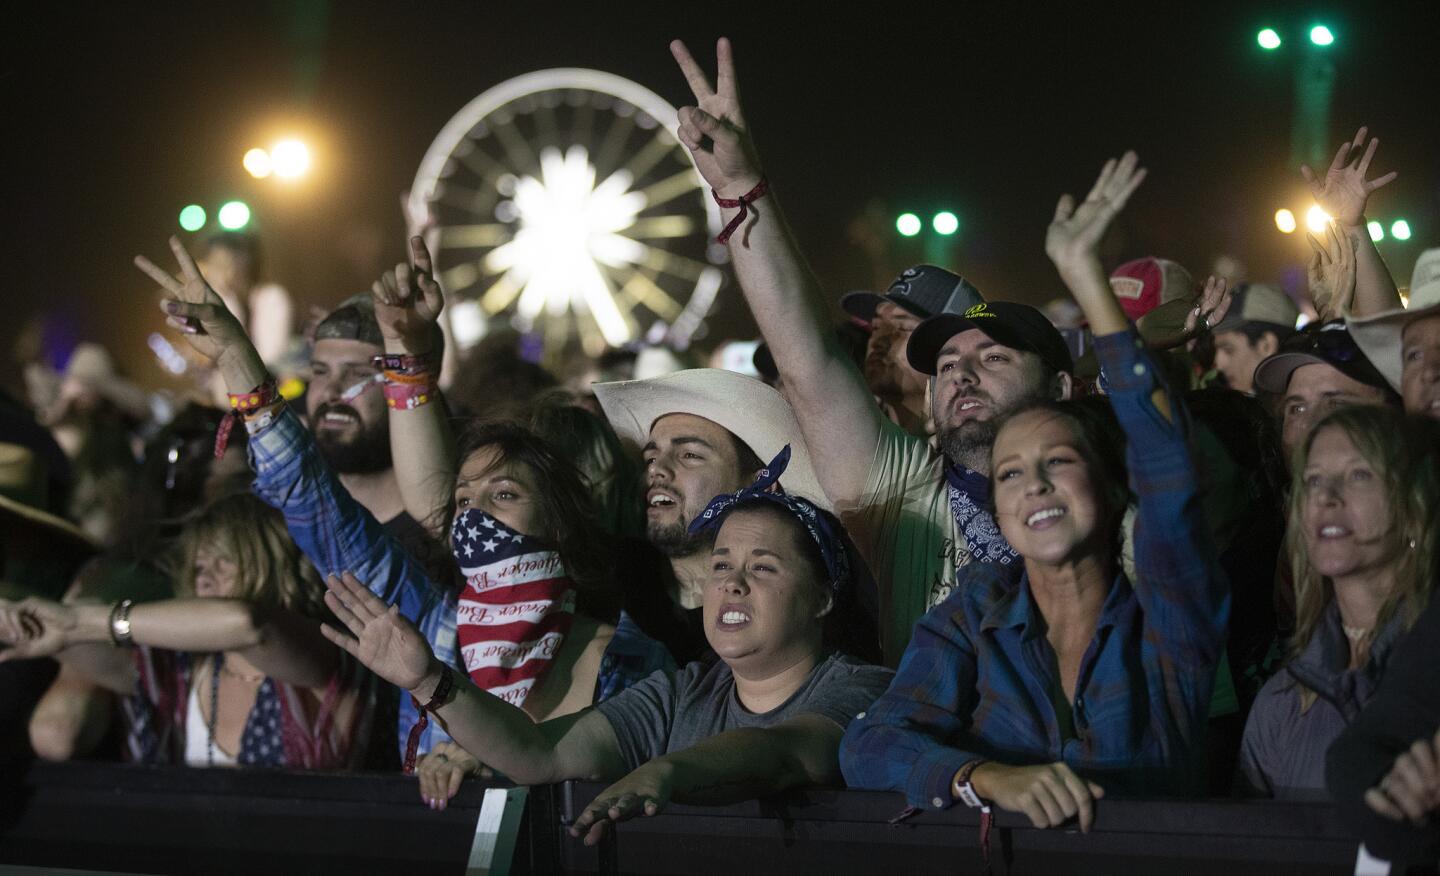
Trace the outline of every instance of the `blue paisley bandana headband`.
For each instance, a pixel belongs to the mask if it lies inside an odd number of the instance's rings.
[[[712,499],[705,509],[689,526],[689,532],[693,535],[717,528],[731,511],[748,506],[768,504],[782,508],[802,523],[809,535],[819,548],[829,579],[828,584],[832,592],[838,593],[849,584],[850,569],[842,535],[812,503],[802,498],[785,494],[778,481],[790,462],[792,448],[787,444],[765,468],[761,470],[753,484],[732,494],[723,494]]]

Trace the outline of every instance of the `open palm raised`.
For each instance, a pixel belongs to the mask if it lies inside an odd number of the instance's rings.
[[[325,603],[354,637],[327,625],[322,625],[322,632],[328,640],[345,650],[383,679],[408,692],[421,684],[434,658],[428,643],[412,623],[399,614],[398,606],[388,606],[373,594],[348,571],[340,577],[328,576]]]

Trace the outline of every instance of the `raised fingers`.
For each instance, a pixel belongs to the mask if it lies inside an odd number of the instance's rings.
[[[132,260],[134,264],[154,281],[169,293],[183,300],[185,296],[183,284],[170,274],[157,266],[144,256],[138,255]]]
[[[181,267],[182,273],[186,279],[187,285],[193,285],[199,288],[203,288],[204,280],[194,260],[178,237],[171,236],[169,240],[170,247]]]
[[[677,39],[670,42],[670,49],[689,85],[693,94],[698,102],[714,95],[708,79],[683,42]]]
[[[324,595],[324,601],[335,615],[353,634],[358,635],[364,630],[365,623],[352,612],[348,603],[340,596],[338,591],[332,588],[326,591]],[[336,580],[332,577],[328,580],[332,582]]]
[[[359,658],[358,647],[358,641],[353,637],[345,634],[322,622],[321,629],[322,635],[333,644],[341,648],[354,657]],[[327,592],[325,596],[326,604],[334,611],[339,601],[331,594]]]
[[[1116,160],[1112,158],[1107,160],[1090,191],[1085,198],[1086,201],[1094,201],[1100,199],[1103,195],[1105,189],[1108,185],[1111,177],[1114,173],[1116,166]]]
[[[719,96],[738,100],[738,89],[733,56],[733,46],[727,37],[720,37],[717,41],[716,51],[717,57],[717,74],[716,91]]]
[[[1378,814],[1393,821],[1403,821],[1406,815],[1382,792],[1377,788],[1372,788],[1366,791],[1363,798],[1367,806]]]
[[[341,576],[341,581],[347,591],[347,600],[357,615],[368,620],[377,617],[386,611],[386,604],[372,593],[350,571],[344,571]]]
[[[422,236],[416,235],[410,238],[410,248],[412,261],[418,271],[426,275],[433,275],[433,261]]]

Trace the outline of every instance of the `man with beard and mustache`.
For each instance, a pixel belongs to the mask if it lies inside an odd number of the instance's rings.
[[[415,555],[425,560],[432,553],[431,542],[423,527],[406,512],[391,460],[388,412],[374,358],[385,351],[369,293],[350,297],[317,325],[311,361],[311,378],[306,397],[308,420],[320,454],[352,497],[373,514],[385,529]]]
[[[979,291],[965,279],[947,270],[931,265],[918,265],[907,269],[892,283],[883,296],[867,291],[850,292],[841,299],[841,307],[854,319],[869,326],[870,330],[863,363],[863,375],[867,385],[891,419],[912,435],[925,437],[929,412],[926,408],[927,376],[912,368],[905,354],[912,333],[921,321],[941,313],[961,313],[984,300]]]
[[[744,295],[785,380],[805,439],[815,459],[821,486],[839,511],[879,583],[881,643],[886,663],[896,664],[909,640],[914,622],[954,588],[956,566],[975,561],[1019,565],[988,510],[989,449],[996,423],[1013,407],[1035,397],[1064,398],[1070,396],[1072,360],[1061,336],[1037,309],[1017,304],[976,304],[963,315],[941,314],[918,326],[908,343],[907,358],[913,368],[935,374],[932,411],[939,434],[938,450],[882,417],[862,377],[839,351],[827,326],[827,304],[769,188],[741,112],[730,42],[722,38],[717,45],[719,74],[714,86],[680,41],[671,49],[694,93],[696,105],[679,110],[679,134],[721,205],[730,252]]]
[[[688,527],[714,497],[750,486],[767,461],[789,444],[792,456],[781,484],[787,492],[807,497],[828,509],[793,412],[779,392],[754,379],[719,369],[692,369],[650,379],[593,384],[593,388],[609,422],[624,443],[642,448],[645,483],[645,544],[622,545],[621,565],[632,573],[625,608],[647,634],[667,645],[680,665],[702,657],[709,650],[700,613],[704,583],[711,577],[709,537],[691,534]]]

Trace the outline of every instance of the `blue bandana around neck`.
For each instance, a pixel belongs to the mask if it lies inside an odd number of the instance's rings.
[[[944,469],[948,488],[950,509],[959,532],[964,540],[970,560],[978,562],[994,562],[1009,566],[1020,557],[1005,539],[991,513],[987,510],[990,502],[990,482],[988,477],[947,460]],[[961,556],[957,550],[957,561]]]
[[[842,537],[811,502],[802,498],[785,494],[778,481],[791,459],[791,449],[788,443],[760,473],[753,484],[732,494],[717,495],[689,526],[689,532],[694,535],[719,526],[728,513],[739,506],[763,502],[781,507],[801,522],[819,549],[829,578],[828,586],[837,594],[849,584],[849,563]]]

